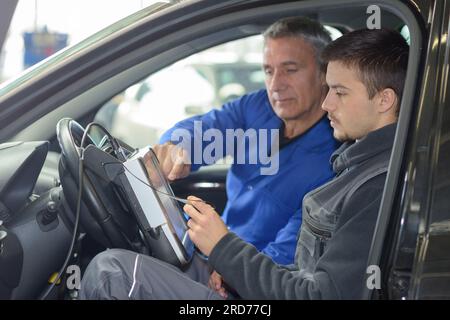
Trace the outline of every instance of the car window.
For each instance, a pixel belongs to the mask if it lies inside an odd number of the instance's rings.
[[[224,103],[248,92],[254,91],[264,87],[264,75],[261,68],[262,56],[262,37],[258,35],[226,43],[192,55],[169,66],[151,75],[142,81],[130,87],[106,103],[99,111],[94,120],[100,122],[115,136],[134,147],[141,147],[158,143],[159,139],[163,132],[173,126],[176,122],[191,116],[205,113],[213,108],[218,108]]]
[[[410,44],[410,33],[409,29],[407,25],[405,25],[401,28],[400,33],[400,34],[404,37],[408,44]]]
[[[263,40],[262,35],[255,35],[216,46],[190,56],[156,72],[140,82],[130,87],[106,103],[96,115],[95,120],[105,126],[113,135],[134,147],[140,147],[157,144],[161,135],[177,122],[188,117],[205,113],[214,108],[220,108],[223,104],[244,94],[264,88],[265,75],[261,68]],[[334,40],[343,34],[337,29],[330,26],[325,26]]]

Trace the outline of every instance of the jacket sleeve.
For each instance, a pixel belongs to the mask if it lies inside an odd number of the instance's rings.
[[[384,174],[375,178],[361,186],[343,208],[334,234],[321,258],[317,262],[315,271],[311,274],[307,274],[300,270],[289,270],[275,263],[267,256],[260,252],[256,248],[240,239],[234,233],[229,233],[220,240],[211,253],[209,260],[210,265],[221,274],[226,282],[244,299],[359,299],[366,279],[366,265],[379,208],[385,178]]]
[[[202,141],[206,137],[201,134],[210,129],[218,130],[225,139],[226,135],[226,129],[235,129],[240,128],[245,130],[246,126],[246,107],[252,103],[253,95],[248,95],[227,103],[223,105],[221,109],[214,109],[203,115],[194,116],[179,122],[173,127],[164,133],[160,139],[160,143],[171,141],[176,144],[180,143],[181,146],[188,150],[191,156],[192,170],[197,170],[200,166],[210,164],[205,162],[202,155],[205,148],[212,141]],[[216,160],[225,156],[232,150],[226,150],[226,144],[224,140],[221,146],[223,146],[222,155],[215,155]],[[197,145],[194,147],[194,137]],[[197,158],[194,159],[195,153],[197,153]]]

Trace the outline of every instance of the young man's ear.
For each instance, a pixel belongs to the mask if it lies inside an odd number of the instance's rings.
[[[379,95],[378,112],[383,113],[385,113],[391,111],[395,112],[396,107],[398,102],[398,98],[397,95],[393,89],[389,88],[384,88],[386,89],[381,90],[378,95]]]

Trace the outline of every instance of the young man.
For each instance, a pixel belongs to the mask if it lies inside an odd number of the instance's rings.
[[[288,267],[277,264],[267,256],[229,231],[216,212],[208,205],[199,201],[193,201],[184,208],[191,218],[188,223],[190,237],[200,250],[209,257],[208,264],[220,273],[225,281],[244,299],[359,299],[366,283],[365,272],[368,255],[376,222],[394,137],[408,60],[408,44],[397,32],[386,30],[359,30],[342,36],[324,50],[323,57],[328,63],[326,81],[330,89],[322,107],[328,114],[336,138],[346,141],[331,157],[336,177],[330,182],[306,195],[303,202],[303,221],[297,245],[296,264]],[[193,280],[175,268],[150,257],[122,250],[110,250],[99,255],[90,263],[82,283],[81,297],[93,299],[172,299],[203,299],[220,298],[216,293],[225,288],[213,290]]]

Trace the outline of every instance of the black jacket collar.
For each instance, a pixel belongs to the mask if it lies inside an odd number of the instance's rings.
[[[332,155],[330,161],[336,174],[340,174],[343,170],[348,169],[369,159],[376,155],[392,148],[396,129],[396,122],[371,132],[366,136],[357,142],[352,141],[342,144]]]

